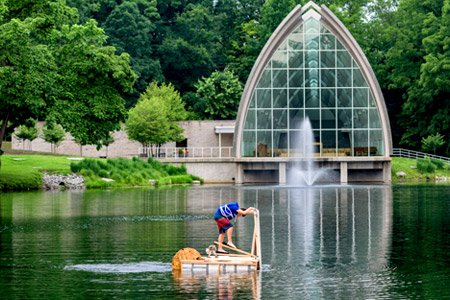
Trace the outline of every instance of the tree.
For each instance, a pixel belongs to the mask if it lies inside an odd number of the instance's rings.
[[[125,125],[125,129],[129,138],[141,143],[145,154],[148,154],[147,150],[150,145],[151,147],[151,153],[153,156],[153,144],[162,144],[169,140],[167,134],[169,130],[169,123],[165,111],[162,98],[158,97],[154,97],[152,98],[139,100],[136,106],[129,111],[129,115]]]
[[[164,78],[159,60],[155,54],[156,48],[155,42],[156,24],[160,17],[157,11],[156,4],[156,0],[141,0],[139,1],[126,1],[116,7],[108,16],[103,26],[108,37],[108,44],[116,48],[117,53],[128,53],[130,56],[131,67],[138,77],[133,94],[128,100],[127,106],[130,107],[134,106],[139,96],[151,81],[164,81]]]
[[[95,144],[100,147],[100,141],[112,131],[118,129],[120,122],[125,120],[126,112],[121,92],[130,91],[136,78],[129,65],[129,56],[125,54],[117,56],[113,47],[103,47],[106,40],[103,30],[97,27],[95,21],[88,22],[85,26],[73,25],[77,19],[76,9],[70,8],[61,0],[35,0],[26,2],[10,2],[0,1],[0,63],[0,117],[2,125],[0,132],[0,148],[6,131],[6,125],[10,122],[16,126],[23,124],[24,120],[31,117],[61,124],[72,136],[77,137],[87,144]]]
[[[422,138],[422,147],[423,151],[433,151],[433,152],[436,156],[436,150],[440,148],[445,144],[444,137],[444,136],[438,133],[437,134],[428,136],[427,138]]]
[[[155,82],[148,86],[146,90],[141,96],[135,108],[130,110],[128,119],[126,123],[126,130],[129,138],[141,143],[145,150],[150,144],[153,153],[153,145],[160,145],[170,141],[181,141],[185,138],[181,135],[183,131],[176,122],[184,119],[187,115],[186,111],[180,95],[171,84],[163,84],[160,86]]]
[[[38,129],[34,120],[30,120],[29,119],[28,124],[21,125],[17,128],[16,137],[23,142],[23,150],[25,150],[25,141],[28,140],[30,141],[30,150],[32,150],[32,146],[31,142],[38,137]]]
[[[115,142],[115,140],[112,134],[110,134],[109,137],[103,140],[102,141],[102,145],[105,146],[106,146],[106,159],[108,156],[108,152],[109,146]]]
[[[238,78],[232,72],[226,69],[222,72],[216,71],[208,78],[202,78],[196,86],[197,88],[197,96],[203,101],[199,103],[198,102],[197,113],[201,114],[202,112],[205,119],[219,119],[223,120],[228,119],[233,119],[236,117],[243,88]],[[194,105],[194,111],[196,108]]]
[[[56,150],[55,148],[60,145],[60,143],[64,140],[65,136],[65,132],[63,128],[58,124],[46,123],[43,128],[42,131],[43,132],[42,136],[41,136],[43,140],[51,144],[51,151],[53,154]]]

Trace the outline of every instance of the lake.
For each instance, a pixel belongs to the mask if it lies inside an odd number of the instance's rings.
[[[24,192],[0,193],[0,298],[6,299],[364,299],[450,299],[450,185],[329,185],[306,187],[278,186],[207,186],[155,189],[116,189],[52,192]],[[213,215],[218,206],[237,200],[242,207],[257,206],[260,211],[262,255],[262,270],[255,273],[232,273],[212,274],[172,272],[171,261],[176,252],[185,247],[192,247],[204,254],[204,249],[217,240],[218,232]],[[249,251],[252,241],[253,217],[239,217],[234,226],[233,242],[241,249]]]

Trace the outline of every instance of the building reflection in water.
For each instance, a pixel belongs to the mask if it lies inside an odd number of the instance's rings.
[[[272,294],[277,281],[282,280],[285,286],[284,290],[275,291],[281,296],[298,293],[298,285],[302,283],[309,288],[302,291],[317,291],[320,296],[335,295],[355,297],[361,296],[362,287],[370,287],[372,292],[383,294],[383,285],[378,284],[382,274],[389,276],[389,260],[392,242],[392,189],[388,186],[382,185],[345,186],[282,187],[278,186],[225,188],[220,192],[216,189],[214,195],[209,194],[203,201],[198,193],[195,198],[188,195],[187,199],[196,199],[211,210],[223,203],[237,201],[243,206],[255,206],[260,208],[262,240],[262,255],[263,271],[259,273],[263,278],[262,292]],[[250,245],[253,226],[252,218],[245,218],[238,221],[234,234],[239,245]],[[344,286],[341,290],[334,284],[338,281],[350,280],[355,289]],[[236,282],[230,276],[231,285]],[[315,296],[307,293],[302,296]]]

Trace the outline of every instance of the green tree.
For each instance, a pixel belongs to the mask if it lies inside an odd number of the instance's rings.
[[[140,99],[135,107],[130,110],[128,118],[125,125],[125,129],[129,138],[141,143],[145,154],[149,154],[147,152],[148,147],[151,146],[151,153],[153,156],[153,144],[162,144],[168,141],[169,122],[165,111],[165,107],[163,104],[163,99],[159,97],[154,97],[147,99]]]
[[[158,146],[170,141],[182,141],[184,138],[182,134],[183,131],[176,122],[186,119],[187,114],[180,95],[171,84],[163,84],[159,86],[155,81],[148,86],[146,90],[141,96],[135,108],[130,110],[128,119],[126,123],[126,130],[130,139],[140,142],[145,150],[150,145],[153,153],[153,146]]]
[[[46,123],[43,128],[42,131],[42,136],[41,136],[43,140],[51,144],[51,152],[54,153],[56,149],[61,143],[64,140],[65,136],[65,132],[63,128],[58,124]]]
[[[210,119],[220,120],[229,119],[233,119],[236,117],[243,88],[237,76],[227,69],[226,68],[223,72],[215,71],[210,77],[201,79],[196,86],[197,88],[197,97],[202,100],[194,107],[199,115],[203,114],[203,118]]]
[[[23,142],[23,150],[25,150],[25,141],[28,140],[30,141],[30,150],[32,150],[32,146],[31,142],[38,137],[39,132],[35,122],[34,120],[30,120],[26,123],[28,124],[21,125],[17,128],[16,137]]]
[[[16,126],[21,125],[23,121],[31,117],[58,123],[73,136],[81,139],[83,143],[101,145],[101,140],[114,130],[119,129],[120,122],[125,120],[126,112],[121,92],[130,91],[136,78],[129,65],[129,56],[125,54],[117,56],[114,48],[103,46],[106,40],[103,30],[97,27],[95,21],[90,21],[84,26],[75,24],[77,16],[76,10],[65,5],[63,0],[36,0],[24,2],[18,1],[5,2],[1,0],[0,45],[0,117],[2,124],[0,131],[0,147],[6,130],[6,125],[10,122]]]
[[[433,152],[436,156],[436,153],[437,149],[441,148],[445,143],[444,138],[444,136],[438,133],[437,134],[428,136],[427,138],[422,138],[422,149],[425,151],[433,151]]]
[[[156,4],[156,0],[140,0],[138,1],[126,1],[115,7],[113,11],[109,14],[105,22],[102,24],[108,37],[108,44],[116,48],[117,53],[128,53],[130,56],[131,67],[138,77],[133,94],[128,100],[127,106],[130,107],[135,104],[139,96],[151,81],[165,81],[159,60],[155,54],[156,48],[155,42],[156,28],[156,23],[160,17],[157,11]]]

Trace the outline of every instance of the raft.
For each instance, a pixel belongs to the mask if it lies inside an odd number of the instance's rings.
[[[223,247],[235,252],[236,253],[224,254],[217,253],[218,257],[212,256],[203,256],[196,250],[192,248],[183,248],[176,253],[172,261],[172,266],[173,270],[180,270],[184,272],[219,273],[228,273],[232,272],[236,273],[241,272],[254,272],[260,269],[261,265],[261,246],[260,237],[259,210],[254,215],[254,229],[252,243],[250,252],[230,247],[222,243]],[[216,246],[220,244],[215,241]]]

